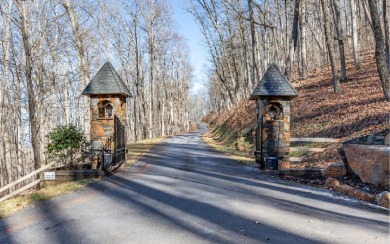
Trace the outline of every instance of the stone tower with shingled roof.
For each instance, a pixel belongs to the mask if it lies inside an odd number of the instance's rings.
[[[299,96],[297,92],[288,80],[283,75],[275,64],[271,64],[257,86],[250,98],[250,100],[256,100],[257,112],[256,143],[256,149],[255,153],[256,157],[256,162],[259,163],[261,168],[274,169],[280,169],[289,168],[290,134],[290,105],[291,101],[294,97]]]
[[[125,125],[127,108],[126,103],[126,99],[132,96],[129,90],[110,62],[106,62],[86,87],[82,94],[90,97],[91,123],[91,130],[90,132],[93,150],[101,150],[105,142],[114,132],[114,114],[118,117],[123,125]]]

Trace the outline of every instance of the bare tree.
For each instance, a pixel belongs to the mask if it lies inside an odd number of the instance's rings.
[[[257,45],[256,30],[254,21],[255,21],[254,17],[253,8],[253,2],[252,0],[248,0],[249,15],[250,27],[251,32],[252,52],[252,83],[255,84],[257,83],[259,79],[258,76],[258,70],[256,56],[257,48],[258,50]]]
[[[75,36],[77,51],[78,49],[78,54],[80,73],[82,80],[82,85],[84,85],[80,87],[80,93],[89,82],[90,80],[90,67],[89,62],[86,57],[86,53],[79,22],[74,12],[74,10],[70,0],[63,0],[62,5],[65,9],[70,21]],[[84,112],[82,116],[82,123],[86,133],[88,139],[89,137],[90,125],[89,100],[87,96],[82,96],[82,102],[81,106]]]
[[[294,3],[295,3],[294,10],[294,15],[293,20],[291,37],[289,49],[289,54],[287,58],[286,68],[285,70],[285,74],[288,79],[291,79],[292,66],[294,58],[295,51],[297,47],[298,39],[299,14],[300,6],[300,0],[295,0]]]
[[[344,45],[345,36],[344,35],[344,31],[341,23],[340,12],[339,1],[337,0],[333,0],[334,20],[336,30],[337,38],[339,49],[339,55],[341,71],[341,81],[346,81],[347,79],[346,69]]]
[[[352,37],[353,51],[354,63],[356,68],[358,69],[360,68],[359,55],[359,51],[358,34],[358,30],[357,23],[358,23],[356,15],[357,15],[357,9],[355,0],[350,0],[350,7],[351,23]]]
[[[337,72],[337,68],[335,62],[334,52],[332,42],[333,38],[331,36],[329,16],[329,9],[327,0],[321,0],[321,4],[323,12],[323,22],[325,35],[327,50],[328,48],[328,53],[331,64],[332,69],[333,81],[334,91],[335,93],[339,93],[341,92],[341,88]]]
[[[389,21],[390,23],[389,17],[390,19],[389,13],[390,9],[388,6],[388,4],[389,0],[383,0],[383,10],[384,30],[385,40],[384,40],[386,48],[386,60],[388,69],[390,72],[390,25]]]
[[[380,21],[380,15],[378,9],[377,1],[368,1],[370,11],[372,20],[374,36],[375,36],[375,56],[377,69],[379,74],[384,94],[386,101],[390,101],[390,73],[386,63],[385,46],[385,40],[384,36],[382,32]]]
[[[34,87],[35,85],[33,81],[33,71],[32,62],[33,64],[32,50],[30,40],[30,35],[28,31],[27,18],[26,1],[17,1],[18,12],[20,20],[20,30],[23,42],[23,46],[25,58],[25,75],[27,84],[28,98],[28,107],[30,124],[31,138],[31,142],[33,150],[34,158],[34,163],[35,169],[40,169],[42,161],[41,158],[40,129],[40,120],[38,112],[38,102],[36,98],[37,96]]]
[[[4,39],[2,40],[3,56],[3,69],[0,86],[0,131],[2,132],[2,136],[0,139],[0,156],[1,154],[0,160],[1,164],[0,165],[2,174],[0,174],[1,179],[0,184],[4,184],[9,182],[11,174],[9,173],[11,170],[9,161],[7,159],[6,154],[8,150],[9,143],[7,139],[8,137],[8,133],[5,126],[7,118],[5,116],[8,112],[6,108],[9,100],[5,98],[9,96],[6,87],[8,86],[10,57],[11,31],[10,25],[13,1],[9,0],[7,11],[3,16],[4,34]]]
[[[301,65],[301,75],[303,79],[307,79],[307,52],[306,48],[307,38],[306,30],[307,26],[306,21],[307,16],[306,15],[306,0],[302,0],[300,14],[300,21],[299,23],[300,27],[300,31],[301,39],[300,37],[301,48],[300,46],[301,53],[301,57],[300,61]]]

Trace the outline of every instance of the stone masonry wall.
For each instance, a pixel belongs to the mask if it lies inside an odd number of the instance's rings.
[[[264,157],[268,157],[275,153],[279,158],[288,158],[289,154],[290,142],[290,101],[282,98],[277,99],[271,99],[267,101],[261,101],[261,110],[263,114],[263,127],[262,131],[263,155]],[[271,120],[270,116],[267,114],[266,107],[270,102],[278,103],[282,106],[283,110],[279,120]]]
[[[91,115],[91,133],[92,149],[101,149],[108,138],[113,135],[114,131],[114,115],[118,116],[121,121],[123,125],[125,125],[126,117],[126,97],[119,95],[95,95],[91,97],[90,101]],[[112,104],[113,108],[113,116],[110,118],[98,118],[98,104],[104,101],[108,101]]]

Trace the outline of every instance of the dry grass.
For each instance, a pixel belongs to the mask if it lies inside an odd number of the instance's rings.
[[[89,179],[84,179],[82,180],[74,181],[62,183],[57,185],[49,185],[37,191],[34,190],[28,191],[17,197],[15,197],[0,203],[0,219],[9,216],[14,213],[36,202],[48,200],[56,196],[62,195],[79,189],[97,180]],[[128,145],[129,152],[128,155],[128,159],[126,163],[126,166],[130,165],[136,161],[148,152],[153,146],[161,141],[165,137],[160,137],[158,138],[148,139],[140,142]]]
[[[254,157],[251,157],[247,152],[243,152],[236,149],[235,147],[231,146],[227,146],[223,143],[217,141],[211,132],[207,132],[202,135],[202,137],[203,141],[216,150],[225,154],[229,156],[234,160],[240,163],[245,164],[254,164]]]
[[[167,137],[158,137],[156,138],[148,139],[127,145],[128,151],[129,149],[127,156],[127,161],[124,166],[129,166],[133,164],[151,150],[155,144],[159,143],[161,141]]]
[[[33,190],[27,191],[21,195],[10,199],[0,203],[0,219],[9,216],[14,213],[26,207],[35,202],[48,200],[56,196],[62,195],[79,189],[87,185],[96,180],[90,179],[84,179],[80,180],[62,183],[57,185],[49,185],[37,191]],[[136,161],[148,152],[153,146],[161,141],[164,137],[149,139],[132,144],[128,145],[129,152],[128,155],[128,159],[126,163],[126,166],[130,165]]]
[[[45,201],[57,196],[72,192],[81,188],[95,181],[96,180],[90,179],[81,180],[63,183],[56,185],[47,186],[36,191],[28,191],[19,196],[12,198],[0,203],[0,219],[9,216],[14,213],[36,202],[41,201]]]

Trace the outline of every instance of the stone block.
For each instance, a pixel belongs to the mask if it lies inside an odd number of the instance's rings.
[[[346,175],[347,171],[347,170],[343,162],[336,162],[338,163],[333,163],[328,166],[323,172],[324,173],[324,177],[338,177]]]
[[[91,145],[92,149],[101,149],[103,145],[102,142],[98,141],[92,141],[92,144]]]
[[[268,128],[263,128],[262,133],[262,141],[265,142],[263,141],[267,140],[268,136]]]
[[[277,151],[278,155],[283,154],[288,154],[289,152],[289,150],[290,148],[284,145],[285,146],[279,146],[277,149]]]
[[[114,99],[113,103],[115,106],[119,106],[121,103],[120,99],[119,98],[115,98],[117,99]]]
[[[336,191],[346,194],[348,194],[349,190],[353,189],[353,187],[350,187],[352,186],[341,184],[343,185],[339,185],[334,188]]]
[[[273,121],[275,122],[269,123],[271,124],[269,125],[274,127],[274,131],[280,133],[281,128],[280,130],[279,128],[282,124],[280,120],[277,121]]]
[[[279,168],[277,169],[282,170],[289,169],[291,168],[291,164],[290,161],[282,160],[284,161],[279,161]]]
[[[93,125],[92,128],[91,128],[93,137],[101,137],[105,135],[105,132],[103,126],[99,125]]]
[[[285,116],[284,119],[284,125],[283,123],[284,129],[285,131],[289,131],[290,129],[290,127],[289,116]]]
[[[102,123],[98,120],[91,120],[91,126],[99,125]]]
[[[390,147],[384,146],[363,145],[357,144],[344,144],[343,147],[347,160],[349,166],[352,170],[364,183],[368,183],[378,185],[387,185],[389,176]]]
[[[286,142],[288,142],[289,144],[291,137],[290,131],[286,131],[285,134],[285,138]]]
[[[339,181],[335,179],[335,180],[332,181],[330,185],[330,186],[334,188],[340,185],[340,182]]]
[[[375,200],[378,205],[383,207],[390,208],[390,193],[386,191],[385,192],[381,192],[383,193],[377,195]]]
[[[375,202],[375,196],[373,195],[356,188],[352,188],[348,191],[348,195],[357,199],[370,202]]]
[[[340,185],[340,183],[337,179],[331,178],[327,178],[325,181],[325,185],[328,186],[333,187],[331,188],[336,189],[334,188]]]
[[[389,133],[385,136],[384,143],[385,145],[390,146],[390,133]]]

